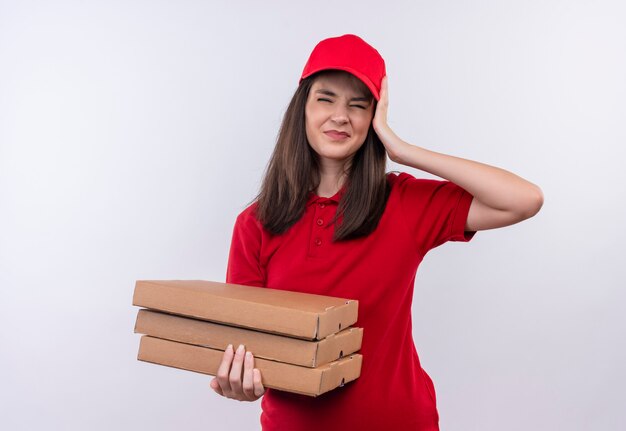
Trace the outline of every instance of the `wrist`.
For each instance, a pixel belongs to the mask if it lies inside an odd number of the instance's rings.
[[[389,157],[392,161],[399,164],[411,166],[409,161],[411,160],[410,154],[411,150],[416,147],[399,139],[398,145],[395,145],[392,151],[388,151]]]

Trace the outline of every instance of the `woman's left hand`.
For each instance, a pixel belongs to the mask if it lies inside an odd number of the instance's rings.
[[[387,75],[382,80],[380,94],[380,99],[377,104],[375,114],[372,122],[373,128],[385,147],[390,159],[395,162],[401,163],[401,158],[402,150],[410,145],[401,140],[391,129],[387,123],[388,101],[388,92]]]
[[[543,204],[543,193],[539,187],[508,171],[481,163],[428,150],[402,141],[387,124],[388,98],[387,79],[385,75],[381,84],[380,98],[378,102],[372,124],[375,131],[385,147],[390,159],[395,162],[418,169],[454,183],[469,192],[473,197],[469,210],[465,227],[466,231],[488,230],[515,224],[536,214]]]

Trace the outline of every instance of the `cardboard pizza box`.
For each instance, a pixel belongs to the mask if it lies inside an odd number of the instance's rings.
[[[349,299],[276,289],[199,280],[141,280],[136,282],[133,300],[133,305],[175,314],[231,325],[288,336],[311,340],[320,340],[352,325],[357,321],[358,301]]]
[[[262,384],[266,387],[311,396],[318,396],[336,388],[341,387],[359,377],[362,363],[362,355],[355,353],[335,361],[313,368],[273,361],[255,357],[255,367],[261,371]],[[144,335],[141,337],[138,360],[176,368],[212,375],[217,373],[224,351],[172,341]]]
[[[349,327],[318,341],[298,339],[259,331],[173,315],[141,308],[138,313],[134,332],[164,339],[223,350],[231,343],[235,348],[242,343],[247,350],[252,352],[255,358],[261,358],[308,367],[315,367],[341,358],[355,352],[360,349],[363,335],[363,328]]]

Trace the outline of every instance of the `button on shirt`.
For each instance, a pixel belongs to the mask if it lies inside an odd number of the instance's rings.
[[[405,173],[388,173],[387,179],[391,186],[391,192],[381,219],[375,231],[366,237],[340,242],[332,242],[335,225],[332,221],[345,188],[331,197],[321,197],[310,192],[303,217],[284,234],[271,236],[254,216],[255,202],[239,214],[235,223],[229,257],[226,281],[232,283],[312,293],[359,300],[358,320],[354,325],[364,329],[361,353],[363,357],[361,376],[356,380],[316,398],[267,388],[261,403],[262,410],[261,421],[263,430],[290,430],[294,431],[359,429],[366,430],[388,429],[426,431],[438,430],[438,416],[434,386],[428,374],[423,370],[412,338],[411,307],[416,271],[426,252],[448,241],[469,241],[476,233],[464,231],[472,195],[452,182],[417,178]]]
[[[315,223],[311,223],[311,237],[312,239],[307,256],[310,258],[323,257],[326,246],[331,244],[334,231],[333,226],[323,220],[331,221],[337,209],[339,193],[330,198],[326,198],[320,197],[311,192],[307,204],[307,213],[310,209]]]

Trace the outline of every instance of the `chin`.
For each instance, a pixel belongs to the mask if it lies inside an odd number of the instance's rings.
[[[318,141],[318,145],[314,146],[311,146],[318,157],[335,161],[345,161],[354,155],[359,148],[353,148],[350,142],[336,142],[324,140]]]

